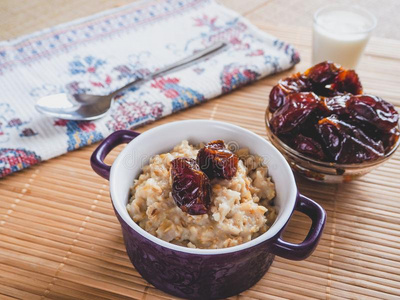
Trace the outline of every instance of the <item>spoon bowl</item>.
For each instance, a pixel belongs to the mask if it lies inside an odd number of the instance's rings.
[[[108,95],[104,96],[85,94],[71,94],[61,93],[44,97],[38,100],[35,106],[36,110],[40,112],[56,118],[71,120],[94,120],[105,116],[112,106],[113,95]]]

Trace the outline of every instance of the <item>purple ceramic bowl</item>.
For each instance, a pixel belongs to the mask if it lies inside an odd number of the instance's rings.
[[[139,273],[149,282],[161,290],[179,297],[195,299],[211,299],[228,297],[239,293],[249,288],[262,278],[272,263],[275,255],[294,260],[303,260],[313,252],[322,234],[326,218],[325,210],[315,202],[298,193],[292,171],[283,156],[265,139],[243,128],[222,122],[203,120],[194,120],[169,123],[149,130],[142,134],[131,131],[123,130],[113,133],[100,144],[91,157],[91,164],[96,173],[110,181],[110,193],[114,209],[121,226],[128,256]],[[175,245],[162,240],[146,232],[133,221],[127,212],[126,205],[129,199],[129,188],[152,156],[169,151],[184,139],[195,144],[220,139],[230,143],[234,142],[240,147],[248,147],[252,153],[263,157],[265,163],[269,168],[269,174],[275,183],[277,196],[274,201],[278,211],[277,220],[266,233],[244,244],[224,249],[193,249]],[[304,213],[313,221],[306,239],[298,245],[283,240],[282,233],[294,210]],[[123,143],[129,143],[116,159],[112,166],[105,165],[104,158],[112,149]]]

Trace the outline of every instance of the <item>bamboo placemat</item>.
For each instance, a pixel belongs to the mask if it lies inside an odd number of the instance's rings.
[[[89,165],[89,157],[96,146],[92,146],[68,154],[0,180],[0,299],[175,299],[147,284],[133,268],[125,252],[119,225],[111,207],[108,191],[108,182],[95,175]],[[304,261],[296,262],[277,257],[270,270],[258,284],[235,298],[244,299],[345,299],[399,299],[400,292],[400,151],[389,162],[356,182],[340,185],[327,185],[312,183],[298,177],[298,185],[301,192],[319,202],[327,210],[328,220],[325,232],[317,249],[311,257]],[[295,45],[300,51],[303,60],[294,70],[268,78],[230,94],[141,128],[141,132],[167,122],[186,119],[214,119],[230,122],[251,130],[265,137],[265,132],[263,119],[269,91],[279,78],[296,71],[302,71],[310,65],[311,43],[310,31],[296,28],[260,23],[259,27]],[[372,39],[360,66],[359,74],[367,92],[374,93],[400,107],[400,41]],[[286,232],[286,239],[299,242],[304,237],[310,224],[306,217],[296,213]],[[109,154],[108,163],[112,162],[122,147]]]

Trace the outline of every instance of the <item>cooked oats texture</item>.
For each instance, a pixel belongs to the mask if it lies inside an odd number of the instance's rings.
[[[211,205],[208,214],[198,215],[191,215],[184,212],[176,205],[171,195],[172,185],[170,173],[170,162],[178,157],[196,158],[199,147],[194,147],[185,140],[170,152],[154,156],[144,168],[142,173],[131,188],[131,198],[127,207],[129,214],[136,223],[149,233],[161,239],[174,244],[195,248],[212,249],[229,247],[241,244],[255,238],[266,231],[274,222],[276,218],[275,207],[270,204],[275,196],[275,187],[268,174],[268,168],[262,164],[262,159],[257,156],[250,155],[248,149],[239,149],[236,153],[240,158],[236,175],[230,180],[216,178],[211,181],[212,188]]]

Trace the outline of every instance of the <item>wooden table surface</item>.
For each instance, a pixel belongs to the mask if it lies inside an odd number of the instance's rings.
[[[108,182],[96,176],[89,166],[89,159],[95,145],[65,155],[0,180],[0,299],[170,299],[174,298],[148,285],[131,265],[125,251],[119,225],[112,210],[108,193]],[[276,258],[270,270],[258,284],[234,298],[247,299],[400,299],[400,152],[387,163],[354,183],[338,185],[317,184],[298,178],[298,184],[301,192],[319,202],[328,212],[328,220],[325,232],[317,249],[311,257],[304,261],[296,262]],[[310,17],[314,8],[329,1],[279,1],[275,0],[233,1],[219,1],[241,12],[262,29],[291,43],[300,51],[302,62],[293,70],[266,78],[232,93],[196,107],[165,118],[137,130],[141,132],[164,123],[186,119],[215,119],[237,124],[266,137],[263,119],[269,91],[279,78],[296,71],[303,71],[310,65],[311,43]],[[399,1],[362,1],[377,15],[382,25],[371,39],[358,70],[366,92],[378,95],[400,107],[400,70]],[[6,39],[130,2],[126,0],[107,1],[103,0],[49,0],[2,0],[0,4],[0,39]],[[311,225],[306,217],[296,213],[286,232],[287,240],[299,242]],[[121,146],[111,153],[107,160],[110,164],[121,149]]]

